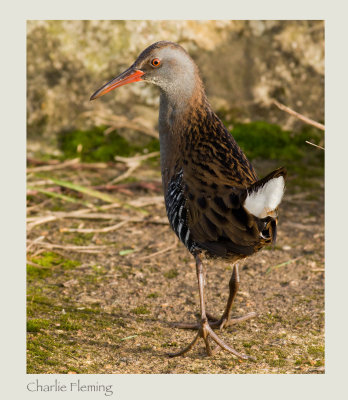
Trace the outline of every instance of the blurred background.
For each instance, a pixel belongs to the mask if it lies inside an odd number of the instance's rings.
[[[319,122],[324,121],[324,21],[255,21],[27,21],[27,115],[28,149],[30,154],[43,152],[43,156],[73,157],[78,155],[87,160],[110,161],[117,152],[126,155],[132,151],[122,138],[136,146],[149,145],[151,149],[156,148],[158,108],[159,100],[157,89],[153,85],[139,83],[122,88],[98,101],[90,102],[89,97],[95,90],[128,67],[144,48],[156,41],[167,40],[180,43],[190,54],[198,65],[205,85],[208,97],[214,109],[232,131],[236,124],[265,121],[269,124],[278,124],[283,130],[292,131],[292,136],[308,128],[300,121],[281,111],[272,103],[274,99]],[[288,145],[299,145],[280,138],[282,134],[268,126],[258,124],[252,127],[259,139],[251,138],[253,145],[249,146],[240,127],[234,134],[237,140],[241,137],[241,146],[253,156],[254,141],[278,141],[280,151]],[[109,152],[99,147],[108,142]],[[322,135],[312,140],[321,141]]]

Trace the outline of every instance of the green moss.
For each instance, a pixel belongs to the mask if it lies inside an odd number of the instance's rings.
[[[82,161],[89,162],[101,162],[114,161],[114,157],[117,155],[122,156],[131,156],[143,151],[145,147],[148,152],[158,151],[159,147],[159,142],[157,139],[153,139],[144,146],[131,143],[115,131],[105,135],[106,126],[100,126],[86,131],[82,131],[78,130],[61,133],[59,137],[59,145],[64,155],[64,158],[71,158],[80,157]]]
[[[122,319],[124,318],[112,318],[110,322],[109,320],[109,325],[112,326],[117,326],[121,328],[125,328],[127,325],[127,323]],[[104,319],[103,321],[105,321]]]
[[[39,256],[31,259],[33,262],[44,267],[53,267],[51,266],[60,264],[62,259],[61,256],[53,252],[44,252]]]
[[[66,259],[59,255],[53,252],[45,252],[40,255],[36,257],[31,257],[30,260],[34,263],[44,268],[41,268],[29,265],[27,270],[29,279],[30,278],[36,277],[40,278],[51,275],[52,271],[50,269],[55,266],[58,266],[63,269],[72,269],[81,264],[79,261],[72,260]]]
[[[161,344],[161,347],[167,348],[168,347],[178,347],[178,343],[176,342],[169,342]]]
[[[77,266],[81,265],[81,262],[80,262],[76,260],[62,259],[62,261],[60,265],[61,268],[64,269],[68,270],[73,269]]]
[[[39,287],[28,287],[27,291],[28,307],[28,308],[34,303],[36,303],[42,305],[46,305],[50,307],[55,307],[55,304],[53,299],[47,297],[40,294],[41,292],[41,288]]]
[[[50,211],[66,211],[66,204],[62,201],[59,200],[57,201],[52,205],[50,209],[52,210]]]
[[[105,268],[99,265],[92,265],[91,267],[94,273],[99,276],[101,275],[105,275],[107,272]]]
[[[299,132],[292,132],[283,130],[280,126],[263,121],[256,121],[249,123],[237,123],[223,111],[217,112],[227,127],[231,127],[231,133],[239,145],[250,159],[260,158],[281,160],[297,160],[303,158],[307,153],[312,152],[323,160],[323,152],[313,151],[318,149],[312,148],[304,142],[308,140],[315,144],[319,144],[323,137],[322,132],[312,127],[306,126]]]
[[[73,317],[68,314],[66,314],[61,316],[59,322],[59,327],[57,328],[68,331],[72,331],[81,329],[82,326],[74,321],[73,318],[77,318],[75,317],[77,316]]]
[[[131,312],[135,314],[140,315],[150,314],[150,310],[144,305],[140,305],[142,306],[139,306],[131,310]]]
[[[52,359],[54,354],[56,350],[62,347],[62,344],[58,341],[56,339],[53,335],[42,334],[38,333],[40,334],[32,336],[34,335],[29,336],[27,343],[27,349],[31,356],[28,360],[28,372],[30,369],[30,365],[38,363],[45,366],[48,359]]]
[[[311,365],[310,361],[309,359],[304,357],[299,357],[301,358],[297,358],[294,364],[297,365]]]
[[[91,240],[92,239],[94,234],[92,233],[75,233],[70,241],[76,245],[86,245],[90,244]]]
[[[143,345],[139,347],[138,350],[140,352],[147,352],[152,350],[152,346],[148,345]]]
[[[154,292],[149,294],[148,293],[147,298],[157,298],[161,295],[157,292]]]
[[[50,326],[51,322],[51,321],[43,319],[31,319],[27,321],[27,332],[31,332],[33,333],[38,332],[42,329],[48,328]]]
[[[179,274],[179,273],[176,269],[172,269],[168,271],[164,273],[163,272],[164,277],[169,278],[167,279],[172,279],[178,276]]]
[[[47,267],[36,267],[28,264],[27,267],[27,274],[28,280],[44,279],[45,278],[52,275],[52,271]]]
[[[305,316],[301,316],[297,318],[296,317],[296,322],[299,323],[303,322],[307,322],[311,321],[312,317],[308,315],[303,315]]]
[[[319,356],[324,357],[325,353],[325,349],[324,346],[318,345],[320,346],[309,346],[307,350],[308,352],[308,354],[319,357]]]
[[[274,359],[269,361],[269,365],[273,367],[282,367],[286,365],[286,360],[282,359]]]

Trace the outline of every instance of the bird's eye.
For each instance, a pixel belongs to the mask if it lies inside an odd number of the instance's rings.
[[[154,67],[159,67],[161,63],[161,62],[158,58],[154,58],[151,62],[151,65]]]

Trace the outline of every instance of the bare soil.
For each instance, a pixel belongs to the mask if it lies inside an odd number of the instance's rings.
[[[313,178],[313,188],[294,186],[290,175],[286,194],[280,208],[278,239],[275,246],[264,249],[240,264],[240,289],[232,310],[233,316],[240,316],[252,311],[259,313],[256,318],[217,332],[219,336],[238,351],[254,356],[257,361],[242,361],[223,351],[212,357],[207,357],[202,339],[184,357],[168,358],[167,353],[179,350],[191,341],[195,332],[171,327],[172,322],[197,320],[199,311],[198,296],[194,259],[177,239],[166,222],[166,215],[160,191],[133,188],[116,194],[125,201],[137,200],[147,212],[147,216],[133,208],[112,208],[106,212],[114,215],[114,220],[66,218],[38,225],[29,231],[28,240],[44,237],[29,248],[28,259],[35,274],[28,278],[28,321],[32,323],[28,333],[27,373],[94,373],[98,374],[133,373],[145,374],[162,373],[324,373],[324,201],[322,177]],[[207,308],[210,313],[220,316],[225,306],[232,266],[222,261],[210,260],[205,262],[207,273]],[[48,215],[78,209],[82,206],[42,195],[31,198],[27,206],[39,205],[30,212],[28,216]],[[100,170],[57,170],[49,174],[60,179],[73,179],[81,184],[99,184]],[[159,182],[158,168],[144,166],[134,174],[138,181]],[[128,218],[128,222],[116,230],[108,232],[67,232],[63,229],[98,229],[113,225]],[[47,257],[47,252],[52,252],[65,261],[40,268],[38,264]],[[67,246],[106,246],[92,253],[72,250]],[[104,183],[123,171],[113,170],[102,171]],[[40,245],[40,241],[61,246],[50,249]],[[84,196],[82,200],[102,205],[100,201]],[[271,166],[260,164],[258,170],[267,172]],[[77,261],[67,267],[67,260]]]

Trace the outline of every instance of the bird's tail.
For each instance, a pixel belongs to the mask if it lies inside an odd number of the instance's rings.
[[[254,216],[260,218],[266,218],[267,216],[276,217],[276,210],[282,199],[285,187],[286,169],[281,167],[272,172],[265,177],[251,185],[247,190],[247,194],[243,204],[245,209]]]

